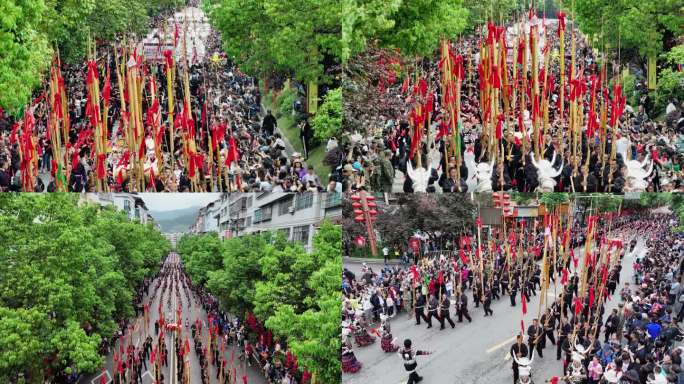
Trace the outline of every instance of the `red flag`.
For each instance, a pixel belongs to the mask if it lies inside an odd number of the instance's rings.
[[[229,143],[228,153],[226,157],[226,166],[230,167],[231,163],[235,161],[236,165],[240,158],[236,142],[233,136],[231,135],[229,139]]]
[[[98,155],[96,159],[97,161],[97,178],[100,179],[104,179],[105,175],[105,172],[106,154],[102,153]]]
[[[501,87],[501,81],[499,73],[498,68],[495,64],[491,69],[492,87],[495,89],[500,89]]]
[[[580,298],[576,298],[574,301],[575,305],[575,314],[577,317],[581,313],[583,309],[583,305],[581,300]]]
[[[567,268],[565,268],[562,270],[561,285],[566,285],[568,281],[568,272]]]
[[[157,348],[158,347],[154,346],[150,356],[150,363],[152,363],[156,360],[157,352]]]
[[[521,319],[520,323],[521,327],[521,334],[524,335],[525,333],[524,320]]]
[[[496,138],[497,140],[501,140],[503,136],[503,124],[504,118],[503,114],[499,114],[497,118],[496,134]]]
[[[105,372],[106,372],[104,368],[102,368],[100,378],[100,384],[106,384],[107,382],[107,378],[105,374]]]
[[[469,260],[465,253],[463,249],[461,249],[460,252],[460,256],[461,260],[464,264],[468,264],[469,262]]]
[[[174,46],[177,46],[177,42],[180,34],[180,31],[178,23],[175,24],[174,37]]]
[[[405,76],[404,81],[403,81],[401,90],[402,94],[405,94],[407,91],[409,87],[409,75]]]
[[[164,52],[163,50],[163,55],[165,58],[166,63],[166,67],[167,73],[172,68],[173,64],[173,52],[170,50],[165,50]]]
[[[246,375],[243,375],[242,378],[244,384],[248,384],[248,379]]]
[[[593,306],[595,298],[595,290],[593,286],[589,288],[589,308],[590,310]]]
[[[525,296],[521,290],[522,311],[523,315],[526,315],[527,311],[526,299]]]
[[[111,94],[111,89],[110,74],[109,69],[105,78],[105,82],[103,90],[103,95],[104,105],[105,107],[109,106]]]
[[[444,275],[443,271],[439,271],[438,278],[438,282],[441,286],[442,285],[444,284]]]
[[[558,384],[559,380],[559,377],[555,376],[550,379],[550,384]]]

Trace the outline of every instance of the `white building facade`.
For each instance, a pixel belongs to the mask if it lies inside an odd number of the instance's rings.
[[[135,220],[141,222],[142,224],[153,223],[158,229],[158,224],[154,222],[152,217],[142,198],[134,194],[126,193],[86,193],[88,194],[83,194],[81,198],[83,201],[95,203],[103,206],[110,205],[114,205],[117,209],[125,212],[131,220]]]
[[[216,231],[222,239],[248,234],[274,230],[281,231],[288,240],[301,242],[307,250],[311,249],[313,236],[321,221],[326,218],[333,220],[340,218],[342,213],[341,194],[335,193],[275,193],[263,192],[244,194],[224,194],[221,198],[201,209],[191,231],[196,232],[202,232]]]

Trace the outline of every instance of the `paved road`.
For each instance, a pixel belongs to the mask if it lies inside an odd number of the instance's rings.
[[[411,338],[415,348],[434,351],[430,356],[418,356],[418,372],[424,377],[423,384],[465,383],[469,384],[512,383],[512,374],[509,350],[514,341],[514,337],[520,330],[521,310],[519,296],[516,307],[511,307],[508,296],[502,296],[500,300],[492,303],[493,317],[484,317],[482,306],[476,309],[472,303],[472,293],[468,291],[469,299],[469,309],[473,322],[456,323],[456,329],[451,329],[448,325],[445,330],[440,331],[438,325],[428,330],[423,323],[416,327],[414,319],[409,319],[405,312],[391,320],[393,335],[401,344],[405,338]],[[357,374],[343,374],[343,384],[397,384],[406,382],[407,376],[399,357],[393,353],[384,353],[380,347],[380,343],[377,338],[375,343],[363,348],[355,347],[356,358],[364,365]],[[562,363],[555,360],[555,347],[548,342],[542,360],[535,355],[533,366],[533,376],[536,383],[542,383],[553,376],[562,374]],[[632,282],[633,270],[632,265],[636,257],[641,257],[646,252],[645,239],[638,239],[637,245],[632,253],[628,253],[623,259],[619,290],[626,281]],[[538,295],[533,297],[528,306],[528,312],[524,319],[526,327],[531,324],[539,306],[539,290]],[[361,264],[347,260],[345,266],[360,277]],[[606,314],[616,307],[620,298],[614,298],[607,303]],[[556,297],[554,287],[550,286],[548,296],[549,301]],[[379,265],[372,265],[374,271],[379,271],[382,265],[381,260]],[[624,239],[624,244],[629,244],[629,239]],[[452,312],[452,319],[458,320]]]
[[[204,345],[208,344],[207,314],[195,297],[191,293],[189,302],[180,283],[172,284],[169,278],[169,287],[163,295],[160,289],[154,298],[145,293],[143,304],[149,304],[151,318],[147,326],[142,315],[132,322],[132,328],[127,331],[125,337],[125,346],[130,342],[137,347],[141,346],[149,334],[156,340],[154,325],[158,317],[158,306],[161,301],[165,319],[167,323],[177,322],[185,324],[184,320],[178,321],[176,311],[176,290],[180,290],[180,295],[182,308],[181,317],[190,319],[191,324],[196,318],[205,321],[202,331],[195,336],[202,339]],[[164,384],[174,384],[179,383],[176,377],[176,354],[172,352],[176,335],[175,332],[167,331],[165,338],[166,346],[169,352],[168,359],[168,367],[162,367],[162,372],[165,378]],[[190,383],[201,383],[199,360],[195,352],[193,340],[188,327],[183,329],[183,340],[187,334],[191,350],[189,355],[190,371]],[[239,379],[246,374],[250,384],[266,384],[266,380],[260,370],[247,366],[236,357],[235,362],[236,372]],[[111,383],[112,375],[116,374],[117,367],[113,360],[113,352],[106,357],[105,369],[104,373],[107,377],[107,383]],[[148,370],[143,370],[143,384],[152,384],[154,380],[154,364],[147,363]],[[99,384],[102,373],[99,372],[95,375],[88,375],[78,381],[82,384]],[[170,266],[181,264],[180,256],[173,253],[166,258],[165,265]],[[211,383],[218,383],[215,368],[210,365]],[[159,278],[153,281],[149,290],[150,295],[154,295],[155,287],[161,283]],[[228,362],[234,348],[226,345],[224,354]],[[166,304],[170,294],[172,299],[170,305]],[[118,350],[121,338],[114,347]],[[239,351],[235,349],[235,356],[239,356]]]

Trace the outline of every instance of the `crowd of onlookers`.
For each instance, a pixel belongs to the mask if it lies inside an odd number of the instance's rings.
[[[663,116],[657,116],[653,94],[647,93],[645,80],[633,80],[635,84],[624,84],[622,88],[635,90],[628,97],[634,105],[628,104],[619,120],[619,139],[627,136],[631,142],[618,145],[615,165],[609,170],[610,161],[601,161],[598,141],[582,139],[580,163],[576,171],[572,165],[567,120],[561,121],[557,105],[560,92],[560,79],[557,48],[559,44],[555,26],[549,24],[547,36],[552,48],[551,72],[555,81],[550,92],[549,131],[545,136],[542,150],[546,160],[552,160],[554,152],[558,151],[554,166],[563,170],[554,178],[556,191],[623,192],[637,188],[628,170],[627,160],[645,161],[647,154],[653,161],[653,172],[646,178],[648,191],[675,191],[683,189],[684,168],[684,100],[669,100]],[[361,189],[388,192],[414,192],[415,185],[408,174],[407,163],[416,169],[416,156],[410,159],[413,136],[409,113],[414,104],[411,90],[414,84],[412,76],[408,87],[399,79],[379,93],[372,114],[364,111],[365,106],[350,105],[350,126],[346,126],[343,151],[336,164],[347,191]],[[459,181],[456,177],[456,157],[445,155],[445,138],[436,137],[441,125],[447,118],[440,104],[442,90],[440,83],[441,72],[438,67],[440,56],[437,52],[432,60],[423,60],[414,72],[423,74],[430,92],[434,92],[434,110],[415,154],[421,154],[423,167],[429,166],[427,192],[483,191],[476,188],[475,168],[462,161]],[[461,94],[461,150],[464,160],[471,152],[476,163],[490,161],[490,154],[484,154],[481,138],[483,127],[480,100],[480,81],[477,67],[479,59],[479,43],[487,36],[477,33],[452,45],[454,53],[463,55],[466,73]],[[531,105],[512,112],[513,127],[505,127],[500,144],[504,152],[503,170],[495,166],[491,173],[491,189],[529,191],[550,187],[541,185],[539,175],[528,154],[522,152],[522,135],[518,126],[522,124],[527,132],[532,130]],[[577,39],[578,67],[582,69],[587,90],[591,89],[590,75],[597,73],[598,60],[579,33]],[[570,32],[566,36],[566,66],[570,65]],[[369,83],[364,92],[377,92],[373,85],[382,79],[366,79]],[[559,130],[563,130],[564,152],[559,151]],[[590,91],[584,95],[586,121]],[[610,155],[612,139],[609,134],[605,152]],[[589,161],[588,172],[582,170],[588,156]],[[566,115],[570,101],[565,101]],[[402,68],[402,73],[414,69]],[[608,102],[608,116],[612,113]]]

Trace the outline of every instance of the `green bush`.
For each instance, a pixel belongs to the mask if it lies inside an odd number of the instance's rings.
[[[664,112],[665,108],[669,102],[673,101],[675,102],[684,100],[684,75],[680,72],[674,71],[670,68],[666,68],[661,72],[657,82],[656,100],[656,109],[659,114]]]
[[[298,98],[298,93],[296,88],[286,87],[277,98],[276,103],[278,117],[291,115],[293,111],[293,106],[295,102]]]
[[[639,94],[636,89],[636,76],[632,74],[628,74],[622,78],[623,83],[623,87],[624,93],[627,98],[627,104],[635,108],[638,104],[639,98]]]
[[[332,137],[337,136],[341,133],[342,117],[342,93],[341,88],[336,88],[328,92],[324,98],[324,101],[314,118],[312,122],[315,138],[323,142]]]

